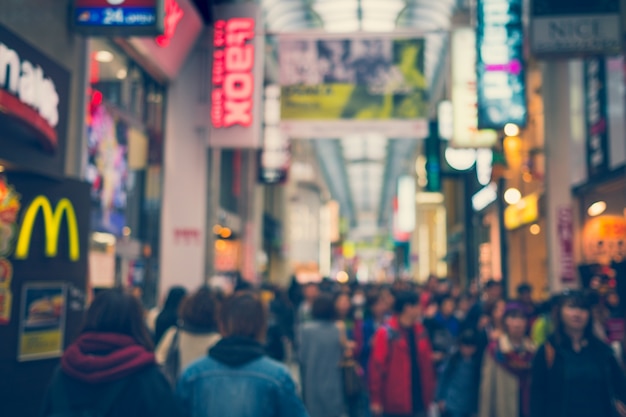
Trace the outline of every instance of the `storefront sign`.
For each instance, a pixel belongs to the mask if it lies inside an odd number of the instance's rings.
[[[40,283],[34,284],[30,283],[23,286],[21,305],[18,360],[23,361],[57,357],[62,355],[65,330],[65,318],[67,302],[66,291],[66,285],[61,283],[57,284]]]
[[[589,179],[593,179],[604,175],[609,169],[609,142],[606,80],[606,70],[605,59],[602,57],[596,57],[585,60],[584,65],[585,96],[586,140],[586,158],[588,174]]]
[[[597,1],[544,0],[532,0],[532,14],[530,27],[531,33],[531,49],[536,56],[565,55],[576,56],[582,54],[612,54],[619,53],[621,49],[622,37],[620,18],[620,0]]]
[[[241,242],[238,240],[224,240],[220,239],[215,242],[215,263],[214,267],[216,272],[228,272],[237,271],[239,268],[239,264],[241,248]]]
[[[538,220],[539,216],[539,194],[533,193],[524,197],[516,204],[508,206],[505,210],[504,215],[505,226],[507,230],[513,230],[525,225],[532,223]]]
[[[477,7],[477,66],[478,114],[478,129],[501,129],[508,123],[513,123],[519,126],[525,126],[527,113],[525,78],[525,68],[523,54],[522,0],[478,0]]]
[[[74,29],[78,32],[94,36],[139,36],[160,35],[164,33],[164,0],[75,0],[72,18]]]
[[[468,67],[476,66],[476,34],[473,28],[459,28],[452,33],[452,83],[453,129],[452,142],[454,147],[465,148],[490,147],[495,146],[497,139],[497,133],[493,130],[479,130],[478,125],[476,71],[468,71]]]
[[[574,258],[574,219],[572,207],[559,207],[557,218],[557,233],[560,249],[560,258],[561,282],[567,283],[575,281],[576,275],[576,270]]]
[[[14,255],[16,259],[24,260],[28,258],[31,238],[35,221],[37,214],[41,211],[43,215],[43,221],[46,239],[45,251],[46,257],[56,257],[58,253],[59,239],[59,234],[61,229],[63,216],[67,225],[69,248],[69,256],[70,260],[75,262],[80,259],[80,250],[79,233],[75,210],[70,200],[64,198],[59,200],[54,209],[53,209],[49,199],[40,195],[33,200],[25,211]]]
[[[584,258],[587,263],[598,263],[604,265],[608,265],[613,261],[621,261],[626,259],[626,217],[607,215],[594,218],[587,221],[583,229],[582,240],[583,238],[583,254]]]
[[[61,67],[4,28],[0,27],[0,127],[0,157],[7,160],[30,167],[37,170],[60,174],[63,169],[65,136],[66,132],[69,91],[69,73]]]
[[[216,20],[214,26],[213,50],[211,119],[212,131],[209,139],[211,147],[246,148],[257,148],[261,146],[260,133],[261,122],[259,115],[262,86],[263,37],[256,33],[262,27],[260,23],[260,9],[258,5],[250,3],[216,6]]]

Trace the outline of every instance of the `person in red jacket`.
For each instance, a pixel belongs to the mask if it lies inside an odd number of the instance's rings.
[[[432,357],[432,350],[427,331],[418,320],[420,316],[419,297],[415,292],[403,292],[396,295],[393,316],[387,324],[378,329],[375,335],[369,365],[369,382],[372,413],[376,416],[395,417],[412,417],[423,416],[434,399],[436,380]]]

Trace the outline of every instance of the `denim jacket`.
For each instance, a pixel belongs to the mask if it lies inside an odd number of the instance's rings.
[[[283,365],[265,356],[260,356],[238,366],[233,366],[218,360],[214,357],[208,356],[192,364],[183,374],[178,382],[177,393],[187,417],[219,417],[223,416],[234,417],[308,417],[308,414],[296,392],[295,384],[287,368]],[[215,346],[219,349],[219,344]]]

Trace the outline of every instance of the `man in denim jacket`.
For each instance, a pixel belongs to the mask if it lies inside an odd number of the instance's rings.
[[[185,415],[189,417],[223,416],[236,417],[264,417],[268,416],[301,417],[309,416],[296,392],[295,384],[287,368],[281,364],[267,357],[260,342],[265,334],[267,322],[267,314],[260,300],[252,294],[244,293],[236,295],[225,303],[222,309],[221,330],[224,338],[210,350],[208,356],[197,361],[185,370],[178,383],[177,394],[182,403]]]

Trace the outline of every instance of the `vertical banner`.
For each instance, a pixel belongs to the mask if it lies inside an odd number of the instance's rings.
[[[557,234],[560,248],[561,272],[560,276],[563,283],[571,283],[575,281],[576,275],[576,270],[574,258],[574,219],[572,207],[559,207],[557,216],[558,220],[557,229],[558,227]]]
[[[291,156],[289,139],[285,133],[280,130],[280,87],[277,85],[267,85],[265,89],[264,122],[263,131],[263,145],[260,155],[258,181],[263,184],[282,184],[286,182],[291,160]]]
[[[586,159],[589,179],[594,179],[600,177],[609,171],[609,143],[606,77],[606,67],[604,57],[595,57],[584,60],[585,107],[586,131]]]
[[[260,112],[262,99],[263,77],[264,39],[260,5],[248,2],[235,4],[221,5],[214,8],[213,48],[213,61],[211,79],[212,88],[211,101],[211,133],[209,137],[209,146],[217,148],[259,148],[261,144],[261,122]]]
[[[478,99],[478,129],[502,129],[508,123],[513,123],[519,126],[525,126],[527,113],[525,78],[525,70],[523,56],[523,41],[522,0],[477,0],[477,25],[476,38],[477,62],[476,66]]]
[[[452,60],[452,87],[453,129],[452,142],[454,147],[463,148],[494,147],[497,140],[497,133],[493,130],[478,130],[477,98],[477,80],[475,71],[468,71],[468,67],[476,66],[476,34],[474,29],[468,27],[454,30],[452,34],[452,44],[451,48]]]
[[[424,72],[425,40],[412,38],[403,39],[388,37],[370,38],[366,36],[342,36],[307,37],[286,35],[279,39],[279,54],[281,93],[281,113],[283,129],[292,137],[334,137],[357,132],[370,132],[374,129],[388,136],[404,138],[422,138],[427,135],[428,85]]]

